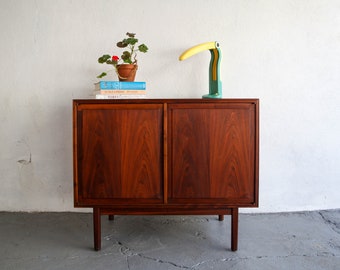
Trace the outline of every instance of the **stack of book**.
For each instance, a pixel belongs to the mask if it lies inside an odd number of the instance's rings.
[[[95,84],[94,95],[96,99],[127,99],[146,98],[146,82],[136,82],[116,81],[101,81]]]

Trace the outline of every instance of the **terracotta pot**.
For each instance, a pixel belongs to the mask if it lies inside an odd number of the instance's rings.
[[[134,81],[135,79],[136,72],[138,68],[138,65],[132,64],[120,64],[122,65],[117,65],[117,74],[120,82],[121,81]]]

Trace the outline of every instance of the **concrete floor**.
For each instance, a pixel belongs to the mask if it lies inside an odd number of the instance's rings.
[[[102,216],[102,250],[98,252],[93,250],[92,215],[84,213],[0,213],[0,269],[73,269],[115,269],[145,270],[180,269],[243,269],[260,270],[273,269],[340,269],[340,208],[339,210],[271,214],[239,214],[239,250],[235,252],[230,251],[230,217],[226,216],[225,221],[219,222],[216,216],[117,216],[113,222]]]

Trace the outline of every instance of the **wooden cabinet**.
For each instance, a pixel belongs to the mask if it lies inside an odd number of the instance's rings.
[[[74,207],[93,207],[94,233],[94,245],[96,250],[101,249],[100,216],[104,215],[135,214],[176,214],[219,215],[219,219],[223,221],[223,215],[232,215],[231,250],[237,250],[238,218],[238,207],[258,207],[259,117],[259,99],[138,99],[134,100],[73,100],[74,172]]]

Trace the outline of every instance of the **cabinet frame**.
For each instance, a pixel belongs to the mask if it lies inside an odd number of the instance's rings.
[[[219,220],[223,220],[225,215],[231,215],[231,250],[237,250],[238,242],[238,219],[239,207],[258,207],[259,193],[259,99],[147,99],[119,100],[77,99],[73,102],[73,163],[74,185],[74,207],[93,207],[94,243],[94,250],[101,250],[101,215],[108,215],[111,221],[115,215],[218,215]],[[87,112],[93,110],[95,116],[99,115],[100,122],[110,122],[115,113],[111,110],[120,110],[125,117],[124,111],[130,110],[140,110],[142,117],[133,119],[146,119],[145,130],[137,130],[153,141],[145,149],[152,152],[151,160],[156,163],[156,174],[160,174],[159,187],[160,194],[151,197],[152,193],[135,197],[131,194],[127,197],[115,197],[110,192],[106,193],[104,188],[97,192],[94,198],[83,196],[83,194],[92,194],[91,185],[86,186],[88,191],[84,193],[84,180],[86,185],[92,178],[86,174],[92,174],[91,162],[84,163],[84,148],[91,152],[95,152],[91,146],[84,146],[84,141],[90,144],[97,143],[100,150],[96,154],[106,153],[105,146],[100,146],[105,123],[98,124],[98,128],[93,126],[98,121],[86,116]],[[231,155],[232,167],[228,172],[233,172],[229,185],[233,190],[233,197],[229,198],[220,197],[218,189],[208,192],[203,189],[201,198],[197,193],[181,187],[186,180],[181,183],[175,183],[183,174],[183,168],[178,169],[175,160],[178,156],[194,160],[192,164],[201,164],[199,157],[195,157],[195,151],[181,143],[177,135],[185,131],[186,126],[190,125],[190,119],[181,126],[181,116],[197,119],[192,128],[196,128],[195,124],[202,128],[202,132],[198,133],[198,139],[203,138],[214,140],[210,135],[215,133],[204,127],[206,124],[216,129],[222,144],[221,149]],[[208,155],[212,152],[217,154],[219,147],[213,142],[200,152]],[[204,166],[211,170],[217,168],[219,177],[226,166],[205,165],[212,158],[204,157],[205,161]],[[233,124],[229,129],[223,126],[217,129],[219,123],[213,123],[217,121],[228,123],[228,116]],[[146,164],[144,184],[150,174],[153,181],[157,181],[155,176],[148,169]],[[216,183],[219,188],[219,181],[214,178],[207,181],[202,187],[209,188],[209,184]],[[242,144],[237,142],[241,137],[252,149],[243,149]],[[84,134],[92,132],[92,128],[97,128],[98,138]],[[227,139],[235,142],[234,148],[229,149]],[[118,119],[116,123],[123,130],[128,130]],[[233,133],[225,136],[223,130],[228,130],[234,128]],[[187,140],[193,139],[193,132],[189,130]],[[105,170],[110,168],[102,168],[101,177],[105,178]],[[156,127],[152,126],[150,119],[156,117],[155,123]],[[240,198],[238,190],[246,192]],[[107,187],[114,179],[105,181]],[[198,183],[196,187],[196,192],[202,186]],[[237,164],[245,169],[238,171]],[[187,160],[189,172],[191,162]],[[221,153],[221,157],[226,157],[226,153]],[[240,153],[233,155],[231,150]],[[206,175],[215,174],[210,171]],[[128,111],[127,119],[131,116]],[[177,197],[176,192],[182,194]],[[241,121],[243,126],[238,126]],[[98,179],[93,179],[95,184]],[[205,131],[208,135],[202,135]],[[245,183],[243,189],[241,183]],[[100,199],[102,193],[104,197]]]

